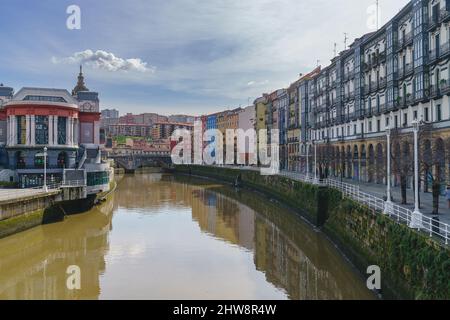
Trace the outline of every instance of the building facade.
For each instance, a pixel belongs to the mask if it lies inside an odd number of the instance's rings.
[[[426,190],[433,181],[445,186],[450,176],[450,100],[450,1],[412,0],[391,20],[379,30],[357,39],[348,49],[341,53],[316,75],[304,80],[299,86],[302,108],[302,125],[303,159],[313,144],[318,148],[319,170],[322,175],[342,176],[363,182],[386,183],[386,127],[392,128],[393,178],[394,185],[404,184],[411,185],[413,171],[411,167],[413,152],[412,133],[413,121],[420,121],[420,140],[421,188]]]
[[[42,186],[44,178],[43,171],[45,165],[47,172],[47,180],[49,184],[67,182],[76,176],[81,180],[87,180],[87,194],[109,190],[109,164],[103,163],[100,158],[99,142],[100,136],[100,118],[98,93],[89,91],[84,84],[84,78],[81,68],[77,85],[72,92],[72,96],[66,89],[31,88],[26,87],[21,89],[15,94],[12,88],[0,87],[0,181],[16,182],[22,188]]]

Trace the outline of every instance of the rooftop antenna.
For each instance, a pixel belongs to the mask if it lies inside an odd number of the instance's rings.
[[[348,49],[347,48],[348,33],[347,35],[347,33],[344,33],[344,50]]]
[[[320,64],[320,60],[317,60],[317,66],[318,68]]]
[[[376,0],[376,15],[377,23],[376,21],[377,30],[378,32],[379,28],[379,0]]]
[[[335,41],[334,46],[334,57],[338,56],[337,55],[337,44]]]

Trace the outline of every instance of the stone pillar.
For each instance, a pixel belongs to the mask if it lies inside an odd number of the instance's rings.
[[[100,144],[100,125],[99,121],[95,121],[94,124],[94,131],[93,136],[94,140],[94,144]]]
[[[53,118],[55,118],[51,115],[49,116],[48,117],[48,145],[53,145],[53,139],[54,129],[54,125]]]
[[[26,144],[28,147],[31,143],[31,124],[30,115],[26,115]]]
[[[35,133],[35,123],[36,125],[35,119],[35,115],[31,115],[30,118],[30,145],[34,146],[36,144]]]
[[[71,145],[70,140],[70,123],[71,119],[72,118],[68,117],[66,119],[66,139],[65,143],[68,147],[69,146]]]
[[[17,145],[17,117],[15,116],[11,116],[12,127],[11,132],[11,145],[13,146]]]
[[[70,145],[73,146],[74,144],[74,136],[75,132],[74,130],[75,124],[75,120],[74,118],[70,118],[70,124],[69,128],[70,138]]]
[[[54,116],[53,119],[54,117],[54,122],[53,139],[53,145],[58,145],[58,116]]]
[[[8,119],[8,126],[9,124],[8,131],[8,145],[12,145],[14,144],[13,135],[14,137],[13,126],[13,116],[9,116]]]
[[[79,138],[80,126],[79,119],[74,119],[74,138],[73,140],[75,145],[78,145],[79,143]]]

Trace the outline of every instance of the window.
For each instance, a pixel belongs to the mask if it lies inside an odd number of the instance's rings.
[[[372,121],[369,121],[369,132],[372,132]]]
[[[398,128],[398,118],[397,114],[394,118],[394,124],[395,128]]]
[[[438,121],[442,121],[442,117],[441,106],[440,104],[436,106],[436,120]]]
[[[381,130],[381,121],[379,120],[377,120],[377,132],[380,132]]]
[[[104,172],[91,172],[87,173],[87,185],[89,186],[93,186],[104,185],[109,183],[109,176],[108,172],[102,171]]]
[[[35,126],[36,145],[47,145],[49,141],[48,132],[49,134],[48,127],[49,122],[48,120],[48,116],[36,116],[35,121],[36,125]]]
[[[425,122],[429,122],[429,109],[427,106],[424,110],[425,119],[424,120]]]
[[[64,152],[61,152],[58,156],[57,160],[58,168],[66,168],[67,156],[68,155]]]
[[[57,102],[61,102],[65,103],[67,102],[64,98],[60,97],[48,96],[44,96],[28,95],[22,100],[27,101],[38,101]]]
[[[385,121],[386,119],[385,124],[386,122],[386,127],[389,127],[390,123],[389,124],[390,120],[389,122],[390,118],[388,117],[387,117],[386,117]]]
[[[404,119],[403,124],[403,125],[405,128],[408,124],[408,117],[407,113],[404,113],[403,121]]]
[[[26,117],[24,116],[17,116],[17,144],[20,145],[25,145],[26,143]]]
[[[57,143],[60,145],[65,145],[66,143],[66,137],[67,135],[66,130],[67,118],[65,117],[58,117],[57,128]]]

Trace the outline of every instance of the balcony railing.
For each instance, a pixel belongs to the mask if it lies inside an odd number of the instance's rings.
[[[399,68],[398,75],[399,73],[399,78],[403,78],[409,75],[413,72],[414,68],[412,63],[408,63],[403,66],[405,67]]]
[[[401,49],[409,45],[410,44],[412,44],[413,35],[412,32],[408,32],[410,33],[407,33],[400,39],[399,44],[400,49]]]
[[[405,97],[399,97],[397,100],[397,106],[402,108],[407,107],[413,103],[413,96],[410,94],[409,94]]]
[[[344,74],[344,81],[350,81],[348,80],[353,79],[354,75],[354,71],[351,71]]]
[[[441,58],[445,56],[450,53],[450,42],[448,42],[446,43],[442,45],[441,44],[439,56]]]
[[[344,102],[346,102],[354,98],[354,92],[348,92],[350,93],[345,93],[344,96]]]
[[[429,25],[428,29],[429,31],[435,29],[438,25],[440,21],[440,16],[436,15],[432,15],[429,20]]]
[[[444,8],[440,10],[440,20],[441,22],[445,22],[449,20],[450,18],[450,11],[445,8]]]
[[[436,85],[432,85],[431,87],[430,85],[430,97],[433,98],[440,98],[441,96],[441,91],[440,86]]]
[[[440,90],[443,95],[446,94],[446,95],[450,95],[450,85],[447,80],[441,80],[440,86]]]

